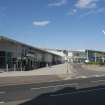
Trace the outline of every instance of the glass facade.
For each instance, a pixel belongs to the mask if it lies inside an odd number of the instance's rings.
[[[92,62],[101,63],[105,63],[105,52],[94,51],[90,50],[86,50],[87,56],[89,61]]]
[[[8,64],[8,68],[11,68],[13,65],[14,61],[12,57],[12,53],[10,52],[0,51],[0,68],[6,68],[7,63]]]
[[[0,68],[5,68],[6,66],[6,55],[4,51],[0,51]]]

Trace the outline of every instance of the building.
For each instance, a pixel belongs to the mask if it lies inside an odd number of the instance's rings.
[[[69,56],[70,61],[74,62],[75,63],[86,63],[87,61],[87,63],[91,62],[100,63],[105,63],[105,52],[103,51],[94,50],[84,49],[85,50],[81,50],[69,51],[69,52],[71,56]]]
[[[87,56],[87,60],[90,62],[103,63],[105,63],[105,52],[103,51],[89,50],[85,50],[86,56]]]
[[[10,39],[6,37],[0,36],[0,70],[4,70],[8,71],[13,70],[29,70],[37,68],[46,66],[46,64],[53,65],[62,63],[62,58],[61,56],[44,50],[34,47],[31,46],[17,41],[15,40]]]
[[[55,54],[62,56],[64,59],[64,61],[66,61],[74,63],[84,63],[89,62],[87,63],[91,62],[100,63],[105,63],[105,52],[104,51],[92,50],[87,49],[79,50],[68,50],[54,49],[45,49],[48,51]]]
[[[84,63],[87,58],[85,51],[86,50],[69,50],[68,53],[68,58],[70,62],[77,63]]]
[[[62,56],[63,59],[62,60],[63,62],[67,61],[68,51],[63,49],[53,49],[47,48],[43,48],[43,50],[45,50],[49,52],[57,55]]]

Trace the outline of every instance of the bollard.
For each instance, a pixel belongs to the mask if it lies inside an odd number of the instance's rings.
[[[8,73],[8,64],[6,64],[6,70]]]
[[[48,63],[47,62],[46,67],[48,67]]]
[[[14,64],[14,71],[16,71],[16,64]]]

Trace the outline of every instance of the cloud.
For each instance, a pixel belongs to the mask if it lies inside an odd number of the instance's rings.
[[[76,4],[75,3],[75,7],[82,9],[85,8],[95,8],[97,4],[97,1],[99,0],[78,0]]]
[[[35,26],[39,26],[42,27],[46,26],[51,22],[47,20],[43,21],[33,21],[33,25]]]
[[[73,9],[67,14],[71,15],[75,15],[73,14],[77,13],[77,9]]]
[[[54,2],[47,4],[50,6],[54,6],[58,7],[66,4],[67,2],[67,0],[54,0]]]
[[[102,31],[104,34],[105,36],[105,31],[103,29]]]
[[[80,17],[84,17],[89,15],[93,15],[105,12],[105,8],[103,7],[104,8],[100,8],[93,10],[89,11],[81,15],[80,16]]]

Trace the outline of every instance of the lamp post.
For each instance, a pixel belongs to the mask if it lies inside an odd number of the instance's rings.
[[[95,64],[97,61],[97,55],[95,51]]]
[[[69,67],[68,56],[67,57],[67,75],[69,72]]]
[[[68,52],[69,51],[65,50],[62,52],[65,54],[66,60],[66,72],[68,75],[69,71],[69,61]]]

